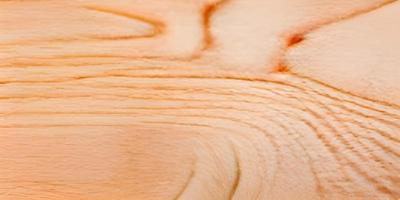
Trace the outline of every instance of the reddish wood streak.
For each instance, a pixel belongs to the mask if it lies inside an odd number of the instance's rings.
[[[203,46],[202,51],[204,51],[210,48],[213,44],[213,38],[210,32],[210,28],[211,18],[213,14],[225,4],[230,0],[220,0],[217,2],[206,6],[203,11],[203,33],[204,37],[203,42],[204,43]]]
[[[287,45],[289,47],[293,46],[303,41],[304,39],[303,35],[295,34],[293,35],[292,36],[288,38]]]

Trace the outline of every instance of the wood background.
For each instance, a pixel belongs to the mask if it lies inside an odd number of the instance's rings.
[[[383,200],[400,199],[400,2],[384,0],[132,0],[0,0],[0,200],[74,199],[87,200],[157,200],[180,199],[190,200],[345,199],[362,199]]]

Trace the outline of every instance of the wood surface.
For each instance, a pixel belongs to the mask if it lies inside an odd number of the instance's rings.
[[[306,200],[323,199],[398,200],[400,194],[400,2],[392,0],[103,0],[0,0],[0,200],[225,200]]]

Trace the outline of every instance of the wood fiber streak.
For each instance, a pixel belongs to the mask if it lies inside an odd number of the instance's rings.
[[[117,40],[124,39],[136,39],[142,37],[155,37],[158,35],[163,34],[165,28],[163,23],[157,20],[155,20],[132,14],[133,13],[126,13],[111,9],[93,6],[85,6],[86,9],[105,13],[122,17],[125,17],[132,20],[137,20],[145,22],[152,25],[153,26],[153,30],[151,34],[139,36],[135,36],[115,37],[96,37],[99,39]]]
[[[395,2],[374,0],[353,3],[344,9],[327,13],[311,14],[322,18],[311,19],[307,15],[284,19],[269,31],[259,24],[261,32],[271,35],[255,35],[270,48],[260,62],[252,65],[242,53],[242,46],[231,46],[237,50],[224,48],[230,43],[251,42],[252,34],[242,38],[234,32],[230,42],[225,41],[232,35],[225,35],[223,24],[234,26],[235,22],[224,22],[224,17],[247,21],[238,8],[253,4],[259,7],[253,12],[261,12],[264,7],[269,9],[302,5],[311,13],[319,11],[312,5],[328,10],[330,3],[300,0],[285,4],[278,0],[264,6],[263,1],[221,0],[172,1],[138,0],[97,1],[93,0],[59,1],[0,1],[0,11],[7,9],[0,17],[0,200],[45,199],[136,199],[145,200],[186,199],[190,200],[255,199],[400,199],[400,106],[329,85],[315,78],[293,72],[286,64],[285,55],[289,49],[305,42],[309,33],[322,27],[361,16]],[[37,8],[41,13],[31,21],[14,13],[34,12]],[[68,22],[62,32],[56,32],[48,25]],[[253,23],[242,27],[239,22],[239,28],[232,30],[254,30]],[[272,12],[266,22],[280,14]],[[97,28],[110,25],[110,30]]]

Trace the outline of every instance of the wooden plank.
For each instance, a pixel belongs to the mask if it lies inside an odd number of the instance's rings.
[[[81,0],[68,1],[40,0],[7,0],[0,3],[0,200],[39,199],[63,200],[76,199],[165,200],[169,199],[206,200],[236,199],[240,200],[273,199],[400,199],[400,106],[399,72],[400,32],[398,1],[382,0],[297,0],[293,1],[231,0],[168,0],[117,0],[113,1]],[[379,42],[372,42],[370,38],[379,38]]]

